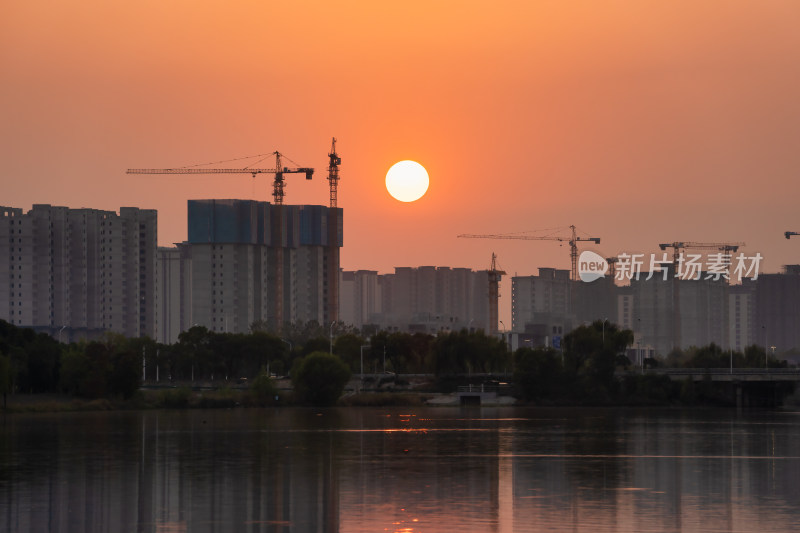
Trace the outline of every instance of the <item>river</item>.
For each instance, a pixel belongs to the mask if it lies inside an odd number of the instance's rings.
[[[0,531],[17,532],[129,531],[134,532],[402,532],[659,531],[800,531],[800,414],[792,412],[716,410],[440,407],[436,408],[260,409],[149,411],[0,415]]]

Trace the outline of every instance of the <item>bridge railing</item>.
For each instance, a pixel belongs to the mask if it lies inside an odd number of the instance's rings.
[[[645,369],[643,373],[653,374],[676,375],[695,375],[699,373],[737,375],[762,375],[766,374],[783,375],[800,375],[800,369],[796,368],[705,368],[652,368],[650,369]]]
[[[506,383],[499,384],[478,384],[458,386],[457,388],[457,392],[462,393],[492,393],[505,394],[510,393],[512,389],[510,385]]]

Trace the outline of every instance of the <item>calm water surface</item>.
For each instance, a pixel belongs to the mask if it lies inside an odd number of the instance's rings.
[[[165,411],[13,415],[0,416],[0,532],[161,531],[355,532],[692,531],[800,531],[800,414],[769,412],[506,408],[448,408],[316,410],[287,408],[278,410]]]

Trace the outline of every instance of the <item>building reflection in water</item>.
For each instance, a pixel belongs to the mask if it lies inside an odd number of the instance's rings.
[[[576,531],[670,531],[739,530],[782,531],[799,530],[800,460],[795,451],[800,429],[785,413],[746,418],[728,412],[639,414],[635,412],[484,408],[480,409],[418,409],[413,411],[368,409],[314,411],[309,409],[130,412],[7,416],[0,420],[0,531],[285,532],[403,532],[571,530]]]

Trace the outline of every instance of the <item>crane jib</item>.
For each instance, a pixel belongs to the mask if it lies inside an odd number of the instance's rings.
[[[305,167],[301,168],[288,168],[284,167],[280,172],[275,169],[253,168],[238,169],[226,168],[203,169],[187,168],[165,169],[127,169],[126,174],[251,174],[270,173],[274,174],[279,172],[284,173],[304,173],[307,179],[312,179],[314,169]]]

